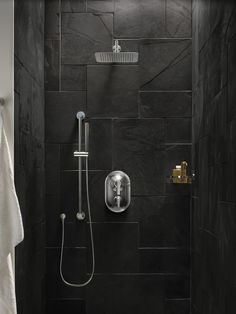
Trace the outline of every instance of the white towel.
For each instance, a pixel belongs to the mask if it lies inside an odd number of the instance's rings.
[[[0,108],[0,314],[16,314],[16,308],[15,285],[12,257],[12,253],[14,250],[15,246],[23,240],[24,234],[20,208],[15,189],[13,171],[13,167],[11,159],[10,152],[3,121],[1,105]]]

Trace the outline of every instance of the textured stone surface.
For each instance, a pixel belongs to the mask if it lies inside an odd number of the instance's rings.
[[[44,38],[43,29],[44,31],[44,1],[39,1],[35,2],[29,1],[15,1],[15,105],[14,115],[15,149],[14,163],[15,165],[15,183],[22,214],[25,234],[24,241],[16,248],[16,289],[18,313],[23,314],[29,314],[33,313],[40,314],[44,313],[45,295],[45,288],[44,284],[45,274],[45,216],[44,205],[45,189],[44,134]]]
[[[88,66],[88,86],[87,103],[88,115],[91,117],[137,117],[138,113],[138,102],[139,76],[138,66],[103,66]]]
[[[154,0],[148,0],[144,2],[140,0],[115,0],[115,33],[116,37],[127,38],[140,37],[151,38],[155,37],[160,38],[165,37],[165,0],[152,1]]]
[[[171,90],[176,91],[191,90],[191,40],[146,40],[141,43],[140,48],[140,80],[141,90],[150,90],[167,91]]]
[[[236,29],[234,21],[235,13],[235,4],[231,1],[216,1],[208,2],[196,0],[193,9],[193,47],[194,51],[193,110],[193,140],[194,144],[193,161],[196,172],[196,180],[193,187],[192,210],[192,229],[193,233],[192,244],[192,313],[206,314],[211,313],[234,313],[236,308],[235,301],[235,281],[234,277],[235,269],[235,188],[236,184],[235,177],[235,122],[235,88],[231,88],[235,81],[235,71],[233,70],[235,62],[235,41],[234,36]]]
[[[113,26],[113,14],[106,14],[80,13],[82,14],[74,13],[75,14],[67,13],[62,14],[62,60],[61,60],[63,64],[94,64],[95,62],[94,53],[98,51],[111,51],[112,42]]]
[[[127,0],[61,0],[61,14],[61,59],[57,64],[56,50],[49,46],[45,64],[46,77],[49,82],[46,95],[46,168],[47,272],[46,276],[47,294],[47,314],[55,310],[61,313],[78,310],[83,314],[106,313],[147,313],[173,314],[189,314],[190,294],[190,250],[190,187],[167,184],[166,178],[181,160],[187,160],[191,169],[191,119],[192,115],[191,100],[191,1],[153,0],[141,1]],[[84,289],[75,289],[65,286],[60,279],[58,269],[59,262],[61,226],[59,215],[63,212],[67,215],[65,240],[66,254],[64,269],[67,279],[82,282],[91,270],[91,249],[88,224],[76,222],[75,215],[78,209],[78,165],[72,153],[77,149],[77,122],[75,115],[78,110],[84,110],[90,126],[89,186],[95,244],[96,267],[93,281]],[[119,169],[130,175],[132,196],[129,210],[117,215],[108,210],[104,201],[104,182],[110,171]],[[138,64],[118,65],[105,65],[95,63],[94,51],[111,51],[113,37],[120,37],[121,51],[138,51],[140,56]],[[50,29],[47,34],[55,34],[57,8],[51,4],[48,14],[52,19],[46,24]],[[82,199],[87,221],[88,215],[84,192]],[[82,179],[82,188],[85,193],[85,176],[83,172]],[[76,262],[83,271],[74,273],[74,268],[78,268]],[[61,63],[59,70],[59,85],[56,65]],[[50,44],[57,39],[53,38],[46,39]]]

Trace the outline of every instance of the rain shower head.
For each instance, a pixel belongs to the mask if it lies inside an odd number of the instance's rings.
[[[119,44],[118,40],[115,40],[115,44],[113,47],[113,52],[96,52],[95,54],[95,58],[97,63],[109,64],[114,63],[137,63],[138,61],[138,56],[139,56],[138,52],[121,52],[121,48],[119,45]]]

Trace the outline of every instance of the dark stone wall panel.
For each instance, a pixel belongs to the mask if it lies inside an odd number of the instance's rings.
[[[192,97],[190,92],[153,92],[140,92],[140,111],[141,117],[148,118],[157,117],[155,118],[184,117],[191,117],[192,113],[191,99]]]
[[[35,80],[41,85],[45,83],[42,75],[43,71],[44,63],[44,53],[42,48],[44,45],[44,0],[35,1],[35,2],[29,0],[23,1],[16,1],[15,2],[15,53],[16,55]]]
[[[196,0],[193,9],[193,45],[194,49],[193,112],[193,163],[195,168],[196,178],[193,189],[192,210],[192,309],[192,313],[235,313],[234,285],[235,241],[235,195],[235,168],[233,160],[235,159],[235,100],[235,91],[232,87],[235,81],[234,65],[235,61],[235,3],[231,1],[207,1]]]
[[[191,40],[145,40],[140,46],[140,60],[141,90],[174,91],[178,91],[191,90]]]
[[[44,142],[45,138],[44,129],[44,0],[32,1],[28,0],[24,1],[15,0],[15,71],[15,111],[14,109],[15,157],[14,161],[15,169],[15,183],[23,220],[25,235],[24,240],[16,249],[16,257],[15,261],[17,308],[19,314],[44,313],[45,301],[45,235],[46,231],[45,224],[44,197],[45,199],[45,177]]]
[[[86,102],[86,96],[84,92],[47,92],[45,96],[46,100],[45,116],[46,126],[46,142],[53,143],[73,143],[77,141],[77,123],[76,112],[85,110]]]
[[[103,313],[143,313],[178,314],[189,314],[190,294],[190,187],[166,183],[173,168],[183,160],[187,160],[191,170],[191,123],[192,113],[191,58],[191,1],[153,0],[141,1],[127,0],[62,0],[58,11],[58,1],[48,3],[45,40],[46,100],[45,117],[46,125],[46,221],[47,271],[46,275],[47,295],[47,311],[72,312],[76,309],[86,314]],[[63,269],[68,280],[81,282],[86,279],[91,271],[91,246],[85,193],[82,198],[83,208],[86,214],[86,222],[80,223],[75,219],[78,208],[78,163],[72,154],[77,148],[77,121],[75,115],[78,110],[83,110],[90,125],[89,162],[89,187],[94,235],[96,265],[94,278],[85,289],[76,289],[63,285],[59,275],[59,265],[61,234],[60,213],[66,213],[65,234],[65,263]],[[104,181],[109,172],[118,169],[127,172],[131,179],[131,203],[128,210],[118,215],[108,210],[104,201]],[[118,37],[123,51],[139,51],[139,62],[135,64],[98,64],[95,59],[94,52],[112,51],[112,40]],[[85,171],[82,175],[82,190],[85,191]],[[57,35],[58,25],[61,25],[61,32]],[[82,272],[73,273],[79,266]]]
[[[74,13],[64,13],[62,16],[62,60],[61,60],[63,64],[94,64],[94,53],[97,51],[111,51],[113,29],[113,14],[106,14],[80,13],[82,14]]]

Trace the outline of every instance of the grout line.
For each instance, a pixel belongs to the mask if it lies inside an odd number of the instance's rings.
[[[164,37],[160,38],[154,37],[139,37],[131,38],[127,37],[127,38],[116,37],[118,40],[131,41],[145,40],[149,41],[150,40],[155,40],[159,41],[164,40],[174,40],[178,41],[187,40],[192,40],[192,38],[190,37]]]
[[[65,244],[64,249],[77,249],[75,250],[80,249],[88,249],[88,247],[82,246],[66,246]],[[46,250],[57,250],[61,249],[61,246],[46,246],[46,248],[45,246]]]
[[[190,298],[167,298],[164,300],[169,301],[189,301],[192,299]]]
[[[192,90],[139,90],[139,93],[151,93],[149,92],[154,93],[192,93]]]
[[[179,146],[177,145],[182,146],[192,146],[192,143],[191,142],[185,143],[187,142],[180,143],[182,142],[167,142],[167,140],[164,144],[164,146]]]
[[[62,50],[62,4],[62,0],[59,0],[59,91],[62,91],[62,86],[61,82],[62,74],[61,76],[62,70],[62,64],[61,60]]]
[[[151,273],[144,272],[140,273],[136,272],[130,273],[132,272],[120,273],[109,273],[95,272],[95,275],[102,276],[112,275],[113,276],[165,276],[174,276],[185,277],[189,277],[189,275],[188,273],[184,273],[166,272],[159,272],[161,273],[155,272],[149,272]],[[92,274],[89,272],[87,272],[87,274]]]
[[[188,250],[188,249],[187,245],[186,247],[138,247],[139,250]]]

